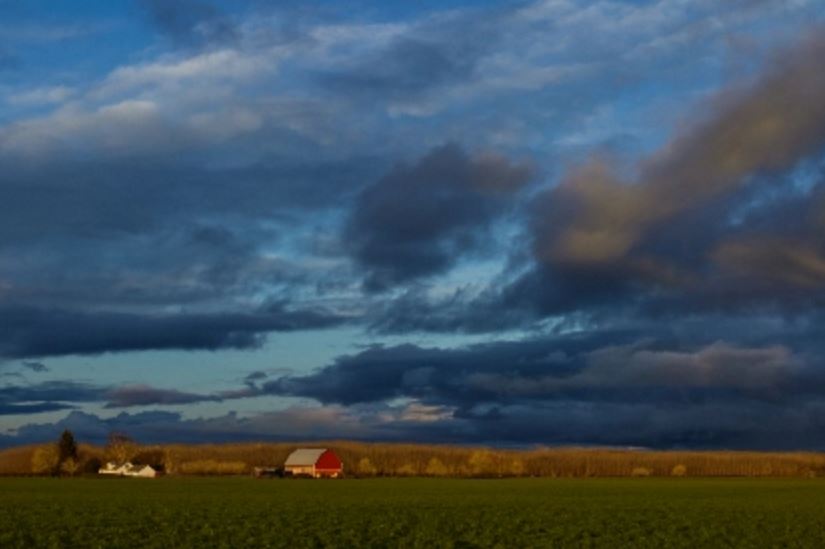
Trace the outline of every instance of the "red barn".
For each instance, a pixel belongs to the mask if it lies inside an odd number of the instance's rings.
[[[297,449],[290,454],[287,459],[284,466],[285,472],[294,475],[307,475],[315,478],[324,477],[336,478],[342,475],[343,471],[343,464],[336,454],[331,449]]]

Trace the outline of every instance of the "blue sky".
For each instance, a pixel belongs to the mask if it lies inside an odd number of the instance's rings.
[[[144,441],[207,441],[329,437],[493,444],[597,444],[676,447],[822,448],[825,385],[819,329],[825,295],[825,197],[823,193],[825,8],[814,0],[660,1],[390,2],[244,2],[135,0],[126,2],[0,2],[0,445],[47,440],[67,426],[82,440],[99,441],[114,429]]]

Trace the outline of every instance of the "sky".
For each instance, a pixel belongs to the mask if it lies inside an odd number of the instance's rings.
[[[816,0],[578,0],[393,2],[158,0],[0,0],[0,447],[55,439],[67,427],[83,442],[102,442],[114,430],[146,443],[337,439],[495,445],[509,447],[576,445],[665,448],[825,449],[825,4]]]

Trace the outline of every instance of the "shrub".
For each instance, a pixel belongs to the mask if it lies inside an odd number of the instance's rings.
[[[425,470],[425,473],[430,476],[446,476],[449,472],[447,467],[437,458],[434,457],[429,460]]]
[[[363,457],[358,461],[357,468],[357,474],[367,476],[372,476],[377,473],[377,469],[367,457]]]
[[[74,476],[80,468],[80,463],[75,459],[70,457],[62,461],[60,465],[60,473],[70,476]]]
[[[676,464],[673,468],[671,472],[671,475],[675,477],[682,477],[686,476],[687,473],[687,469],[685,465],[681,464]]]
[[[102,463],[100,459],[96,457],[92,457],[82,462],[81,469],[82,473],[87,474],[97,474],[102,466]]]
[[[649,468],[643,467],[636,467],[632,469],[631,474],[632,477],[647,477],[651,476],[652,472]]]
[[[522,459],[513,459],[510,464],[509,473],[514,476],[523,476],[525,472],[525,465]]]
[[[409,463],[405,463],[396,470],[396,474],[400,476],[413,476],[417,475],[418,471],[417,471],[416,467]]]
[[[32,456],[31,464],[32,472],[36,474],[56,474],[59,462],[59,452],[57,447],[52,445],[36,448]]]
[[[469,468],[474,476],[490,476],[493,472],[494,464],[494,460],[492,452],[488,450],[476,450],[471,453],[468,462]]]

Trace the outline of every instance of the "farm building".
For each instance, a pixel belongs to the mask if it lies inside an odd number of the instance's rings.
[[[104,467],[99,469],[98,473],[106,475],[127,476],[145,478],[153,478],[157,475],[157,471],[152,467],[148,465],[134,465],[129,462],[119,465],[113,462],[109,462]]]
[[[336,454],[332,450],[326,449],[297,449],[289,455],[284,465],[284,470],[287,474],[298,475],[307,475],[315,478],[324,477],[336,478],[342,475],[343,471],[343,464]]]

